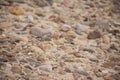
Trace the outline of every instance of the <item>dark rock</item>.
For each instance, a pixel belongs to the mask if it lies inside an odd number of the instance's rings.
[[[8,60],[4,58],[0,58],[0,62],[8,62]]]
[[[101,35],[100,31],[96,31],[98,30],[94,31],[93,31],[89,33],[87,38],[90,39],[96,39],[101,37]]]

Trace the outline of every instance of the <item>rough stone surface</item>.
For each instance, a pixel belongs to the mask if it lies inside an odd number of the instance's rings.
[[[120,78],[120,26],[120,17],[119,0],[0,0],[0,80],[119,80]]]

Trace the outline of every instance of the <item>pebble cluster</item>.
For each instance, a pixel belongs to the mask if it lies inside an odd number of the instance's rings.
[[[0,80],[120,80],[120,14],[119,16],[120,10],[120,0],[0,0]]]

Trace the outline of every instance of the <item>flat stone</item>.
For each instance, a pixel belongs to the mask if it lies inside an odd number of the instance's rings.
[[[7,28],[11,27],[13,24],[9,22],[1,22],[0,25],[0,27]]]
[[[9,9],[9,12],[15,15],[24,15],[25,12],[23,8],[18,6],[14,7],[10,7]]]
[[[22,68],[21,70],[20,66],[13,66],[11,69],[12,72],[14,73],[21,74],[22,72]]]
[[[48,71],[46,72],[51,72],[52,70],[52,65],[48,64],[44,64],[46,65],[42,65],[38,68],[41,70]]]
[[[80,35],[82,31],[83,32],[86,32],[90,27],[89,26],[78,23],[76,23],[73,25],[73,29],[74,28],[76,33]]]
[[[91,39],[96,39],[101,37],[101,33],[100,32],[96,30],[96,31],[89,32],[88,37],[86,38]]]
[[[103,38],[103,42],[107,44],[110,44],[110,38],[106,35],[104,35]]]

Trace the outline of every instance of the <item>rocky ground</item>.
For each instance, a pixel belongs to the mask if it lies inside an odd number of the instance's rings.
[[[0,0],[0,80],[120,80],[120,14],[120,0]]]

